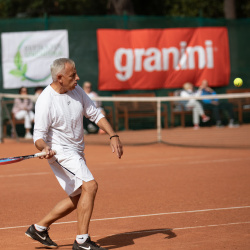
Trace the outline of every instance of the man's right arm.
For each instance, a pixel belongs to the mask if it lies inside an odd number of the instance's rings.
[[[55,155],[55,151],[54,151],[47,145],[43,139],[39,139],[35,141],[35,145],[37,149],[43,152],[46,152],[46,155],[42,157],[39,158],[42,158],[48,159],[54,156]]]

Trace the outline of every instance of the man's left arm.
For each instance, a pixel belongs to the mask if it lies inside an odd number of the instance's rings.
[[[110,144],[113,154],[115,151],[119,159],[123,154],[123,147],[118,135],[116,134],[110,124],[105,117],[102,117],[97,123],[98,127],[105,131],[109,136],[110,138]]]

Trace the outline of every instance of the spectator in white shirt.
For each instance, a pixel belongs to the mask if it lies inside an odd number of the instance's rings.
[[[90,98],[98,109],[100,109],[101,113],[105,116],[106,114],[104,110],[101,106],[102,105],[101,101],[92,100],[94,99],[94,98],[99,96],[96,92],[92,90],[92,86],[91,82],[87,81],[86,80],[83,84],[83,88],[85,92]],[[97,128],[98,129],[93,122],[90,121],[86,118],[84,118],[84,127],[88,130],[84,132],[86,133],[91,132],[96,132]],[[99,129],[98,133],[101,134],[106,134],[104,133],[106,132],[101,129]]]
[[[20,120],[24,119],[24,126],[26,131],[25,138],[28,139],[32,139],[32,135],[30,131],[32,127],[32,123],[34,119],[33,104],[32,100],[31,100],[27,98],[17,98],[14,100],[14,104],[12,110],[13,116],[14,114],[15,119]],[[28,93],[28,91],[26,87],[21,87],[19,90],[19,94],[23,95],[27,95]]]
[[[194,129],[199,129],[199,121],[200,121],[199,117],[203,118],[202,119],[202,122],[206,122],[210,120],[210,117],[206,116],[204,112],[203,108],[201,104],[198,100],[192,99],[186,101],[182,101],[184,104],[187,110],[192,110],[193,118]],[[183,85],[183,89],[181,92],[180,96],[183,97],[199,96],[200,94],[194,91],[194,87],[192,83],[191,83],[188,82]]]

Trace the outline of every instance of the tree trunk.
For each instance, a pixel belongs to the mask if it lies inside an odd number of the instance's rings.
[[[235,5],[235,0],[224,0],[224,10],[225,18],[228,19],[234,19],[236,18]]]
[[[119,15],[123,15],[125,14],[130,15],[134,15],[134,9],[133,4],[131,0],[109,0],[108,3],[107,10],[108,8],[108,14]]]

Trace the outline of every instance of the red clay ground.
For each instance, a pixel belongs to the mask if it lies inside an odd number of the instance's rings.
[[[250,158],[249,149],[217,149],[173,147],[162,144],[156,144],[145,146],[124,146],[124,157],[119,161],[107,145],[87,145],[85,153],[89,167],[99,183],[99,190],[90,228],[92,239],[108,249],[149,250],[153,249],[162,250],[177,250],[181,249],[190,250],[233,249],[246,250],[250,249]],[[37,159],[31,159],[19,163],[7,165],[0,167],[0,205],[0,249],[6,250],[17,249],[21,250],[44,249],[42,245],[28,238],[24,234],[29,225],[36,222],[60,200],[65,196],[46,161]],[[50,232],[51,238],[57,242],[61,249],[71,249],[76,233],[76,215],[74,211],[72,214],[62,219],[52,226]],[[16,142],[9,139],[0,145],[0,158],[5,157],[23,155],[37,152],[32,143]]]

